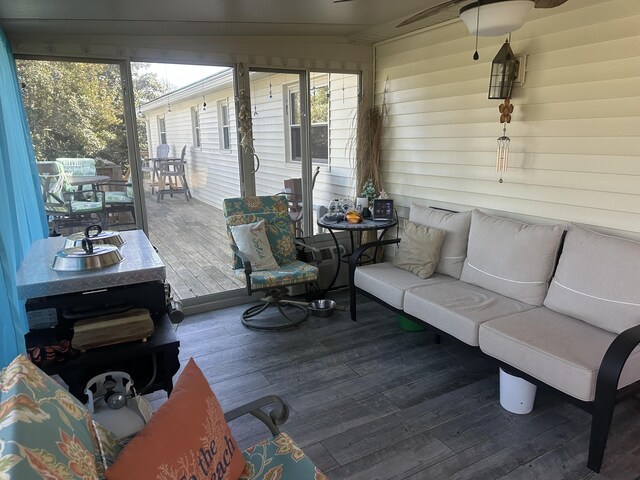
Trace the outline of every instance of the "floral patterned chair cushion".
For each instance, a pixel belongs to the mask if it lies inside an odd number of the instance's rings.
[[[301,261],[296,260],[286,264],[280,265],[277,270],[270,270],[256,271],[251,273],[251,278],[252,288],[256,290],[285,285],[290,285],[300,283],[311,282],[317,279],[318,269],[316,266],[310,265]],[[245,279],[245,274],[243,269],[235,269],[234,274],[240,279]]]
[[[228,227],[245,224],[255,223],[264,218],[266,225],[266,233],[274,256],[279,266],[297,260],[297,252],[294,239],[294,226],[288,213],[287,201],[285,197],[273,196],[264,196],[262,197],[230,198],[223,200],[223,209]],[[234,256],[234,269],[242,269],[242,263],[240,259]],[[228,229],[229,240],[233,242],[233,237]]]
[[[81,403],[23,356],[17,356],[0,374],[0,479],[90,479],[98,478],[98,470],[95,459],[95,446],[98,442],[96,432],[88,412]]]
[[[291,479],[298,480],[326,480],[327,478],[311,461],[286,433],[281,433],[276,436],[261,442],[243,452],[246,461],[245,468],[239,480],[287,480]]]

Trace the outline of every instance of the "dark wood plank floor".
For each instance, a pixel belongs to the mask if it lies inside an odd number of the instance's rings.
[[[290,420],[283,427],[331,479],[510,479],[640,479],[640,399],[634,397],[617,406],[602,473],[597,475],[586,468],[590,416],[549,390],[539,388],[533,413],[519,416],[505,411],[499,404],[497,368],[476,350],[447,337],[437,345],[431,332],[405,332],[397,326],[395,314],[359,296],[359,322],[349,321],[347,312],[336,312],[331,318],[311,318],[297,330],[276,333],[250,331],[241,325],[238,318],[244,307],[235,307],[186,318],[178,330],[183,365],[192,356],[203,370],[225,410],[267,394],[279,394],[292,408]],[[266,428],[251,416],[231,422],[232,430],[241,447],[245,448],[268,435]],[[155,408],[164,402],[161,393],[149,395]],[[346,303],[345,293],[332,296],[338,301]]]

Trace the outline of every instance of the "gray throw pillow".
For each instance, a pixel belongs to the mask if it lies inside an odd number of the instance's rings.
[[[446,235],[444,230],[417,224],[407,220],[404,227],[404,233],[398,251],[392,261],[393,266],[406,270],[418,276],[423,279],[430,277],[434,272],[439,260],[441,248]]]

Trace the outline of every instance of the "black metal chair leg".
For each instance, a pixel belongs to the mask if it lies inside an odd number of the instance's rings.
[[[265,303],[254,305],[243,312],[241,319],[242,324],[249,328],[254,330],[271,331],[277,331],[290,329],[296,327],[308,319],[309,312],[305,306],[283,303],[281,303],[277,298],[271,297],[263,302]],[[275,306],[286,322],[272,323],[265,323],[255,322],[251,320],[272,306]],[[298,315],[293,315],[284,309],[292,309],[298,312]]]

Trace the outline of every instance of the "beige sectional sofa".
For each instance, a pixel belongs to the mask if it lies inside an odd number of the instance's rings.
[[[600,469],[612,414],[617,398],[640,385],[640,263],[640,242],[605,235],[577,225],[532,225],[486,214],[480,211],[452,212],[412,204],[408,221],[446,231],[434,274],[424,279],[389,262],[358,266],[358,259],[368,246],[362,246],[350,257],[351,317],[356,320],[357,308],[355,293],[359,291],[403,315],[423,322],[470,345],[479,347],[484,353],[494,358],[510,373],[536,383],[542,382],[566,394],[593,414],[588,466],[596,472]],[[387,240],[379,243],[404,245],[398,240]]]

